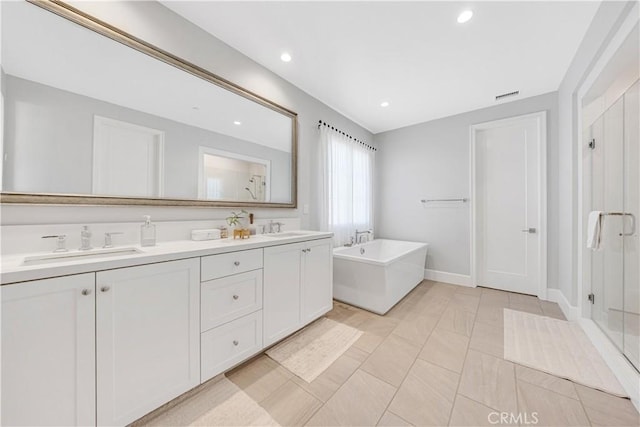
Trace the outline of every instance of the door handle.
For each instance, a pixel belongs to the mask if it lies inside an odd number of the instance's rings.
[[[525,232],[531,234],[535,234],[537,231],[537,229],[532,227],[530,228],[529,228],[521,230],[523,232]]]

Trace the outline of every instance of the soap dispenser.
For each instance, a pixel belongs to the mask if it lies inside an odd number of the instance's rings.
[[[156,246],[156,226],[151,223],[150,215],[145,215],[144,218],[145,220],[143,225],[141,225],[141,246],[145,247],[152,246]]]

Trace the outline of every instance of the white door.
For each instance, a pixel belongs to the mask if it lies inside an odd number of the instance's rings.
[[[301,322],[301,309],[300,305],[301,295],[301,265],[305,242],[264,248],[264,274],[263,309],[264,347],[268,346],[298,329]]]
[[[95,115],[94,122],[93,188],[93,194],[100,195],[138,197],[163,197],[163,168],[164,132],[130,123],[102,117]]]
[[[5,426],[30,425],[70,426],[95,424],[95,273],[90,273],[2,286],[0,290],[2,301],[2,385],[1,424]]]
[[[474,126],[475,176],[475,249],[475,276],[477,285],[533,295],[540,295],[540,282],[544,279],[542,271],[542,253],[544,232],[542,223],[541,206],[543,196],[544,170],[541,166],[541,155],[545,141],[544,113],[540,113]]]
[[[96,284],[97,398],[97,425],[126,425],[199,384],[200,372],[199,259],[195,258],[106,271],[97,273]]]
[[[332,309],[333,281],[332,254],[332,239],[323,239],[304,243],[307,251],[303,253],[302,294],[302,322],[307,323],[319,317]]]

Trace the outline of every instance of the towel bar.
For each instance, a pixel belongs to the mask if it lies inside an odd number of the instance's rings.
[[[631,232],[627,233],[619,233],[620,236],[631,236],[635,234],[636,228],[636,222],[635,215],[631,213],[623,212],[604,212],[600,214],[602,215],[600,216],[629,216],[631,219]]]

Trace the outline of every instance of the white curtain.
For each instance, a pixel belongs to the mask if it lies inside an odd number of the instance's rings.
[[[319,158],[319,188],[320,212],[319,223],[321,231],[332,231],[334,235],[334,242],[337,247],[350,242],[350,238],[355,236],[355,230],[373,230],[373,210],[374,206],[373,195],[375,152],[342,134],[323,125],[320,129]]]

